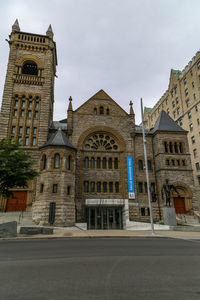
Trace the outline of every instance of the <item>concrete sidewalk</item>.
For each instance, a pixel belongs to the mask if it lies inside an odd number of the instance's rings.
[[[155,231],[155,235],[152,235],[152,232],[148,230],[134,230],[136,231],[122,230],[81,230],[75,227],[69,228],[54,228],[54,233],[50,235],[44,235],[40,234],[36,235],[26,235],[18,234],[17,239],[44,239],[67,238],[140,238],[138,237],[145,238],[176,238],[180,239],[199,240],[200,242],[200,232],[196,232],[172,231]]]

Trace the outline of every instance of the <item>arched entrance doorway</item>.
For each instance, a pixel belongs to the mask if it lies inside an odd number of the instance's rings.
[[[80,171],[79,183],[78,187],[80,198],[79,202],[82,203],[82,212],[84,209],[84,219],[87,223],[88,229],[123,229],[123,211],[122,207],[125,202],[121,201],[125,198],[125,178],[124,174],[126,165],[124,164],[125,158],[125,144],[119,133],[110,128],[101,127],[99,128],[93,128],[82,135],[79,141],[81,150],[80,153],[80,163],[83,167]],[[80,209],[78,213],[82,213]]]
[[[178,195],[174,191],[172,194],[173,200],[173,204],[177,215],[178,214],[186,214],[190,211],[192,210],[192,193],[189,187],[182,183],[176,183],[175,185],[177,189],[178,193]]]
[[[175,210],[176,214],[186,214],[185,203],[184,197],[175,197],[173,198]]]

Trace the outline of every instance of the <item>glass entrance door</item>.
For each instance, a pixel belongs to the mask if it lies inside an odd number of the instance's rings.
[[[88,207],[87,210],[87,225],[88,229],[121,229],[123,228],[122,223],[122,207]]]

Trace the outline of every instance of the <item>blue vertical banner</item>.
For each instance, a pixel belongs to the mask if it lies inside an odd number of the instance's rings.
[[[135,191],[134,184],[133,167],[133,160],[132,156],[127,156],[127,167],[128,183],[128,189],[129,199],[135,199]]]

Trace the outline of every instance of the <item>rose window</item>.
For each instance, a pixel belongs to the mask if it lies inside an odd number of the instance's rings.
[[[118,146],[116,142],[115,138],[110,135],[102,133],[97,133],[91,136],[86,140],[84,148],[87,150],[114,150],[114,151],[118,150]]]

